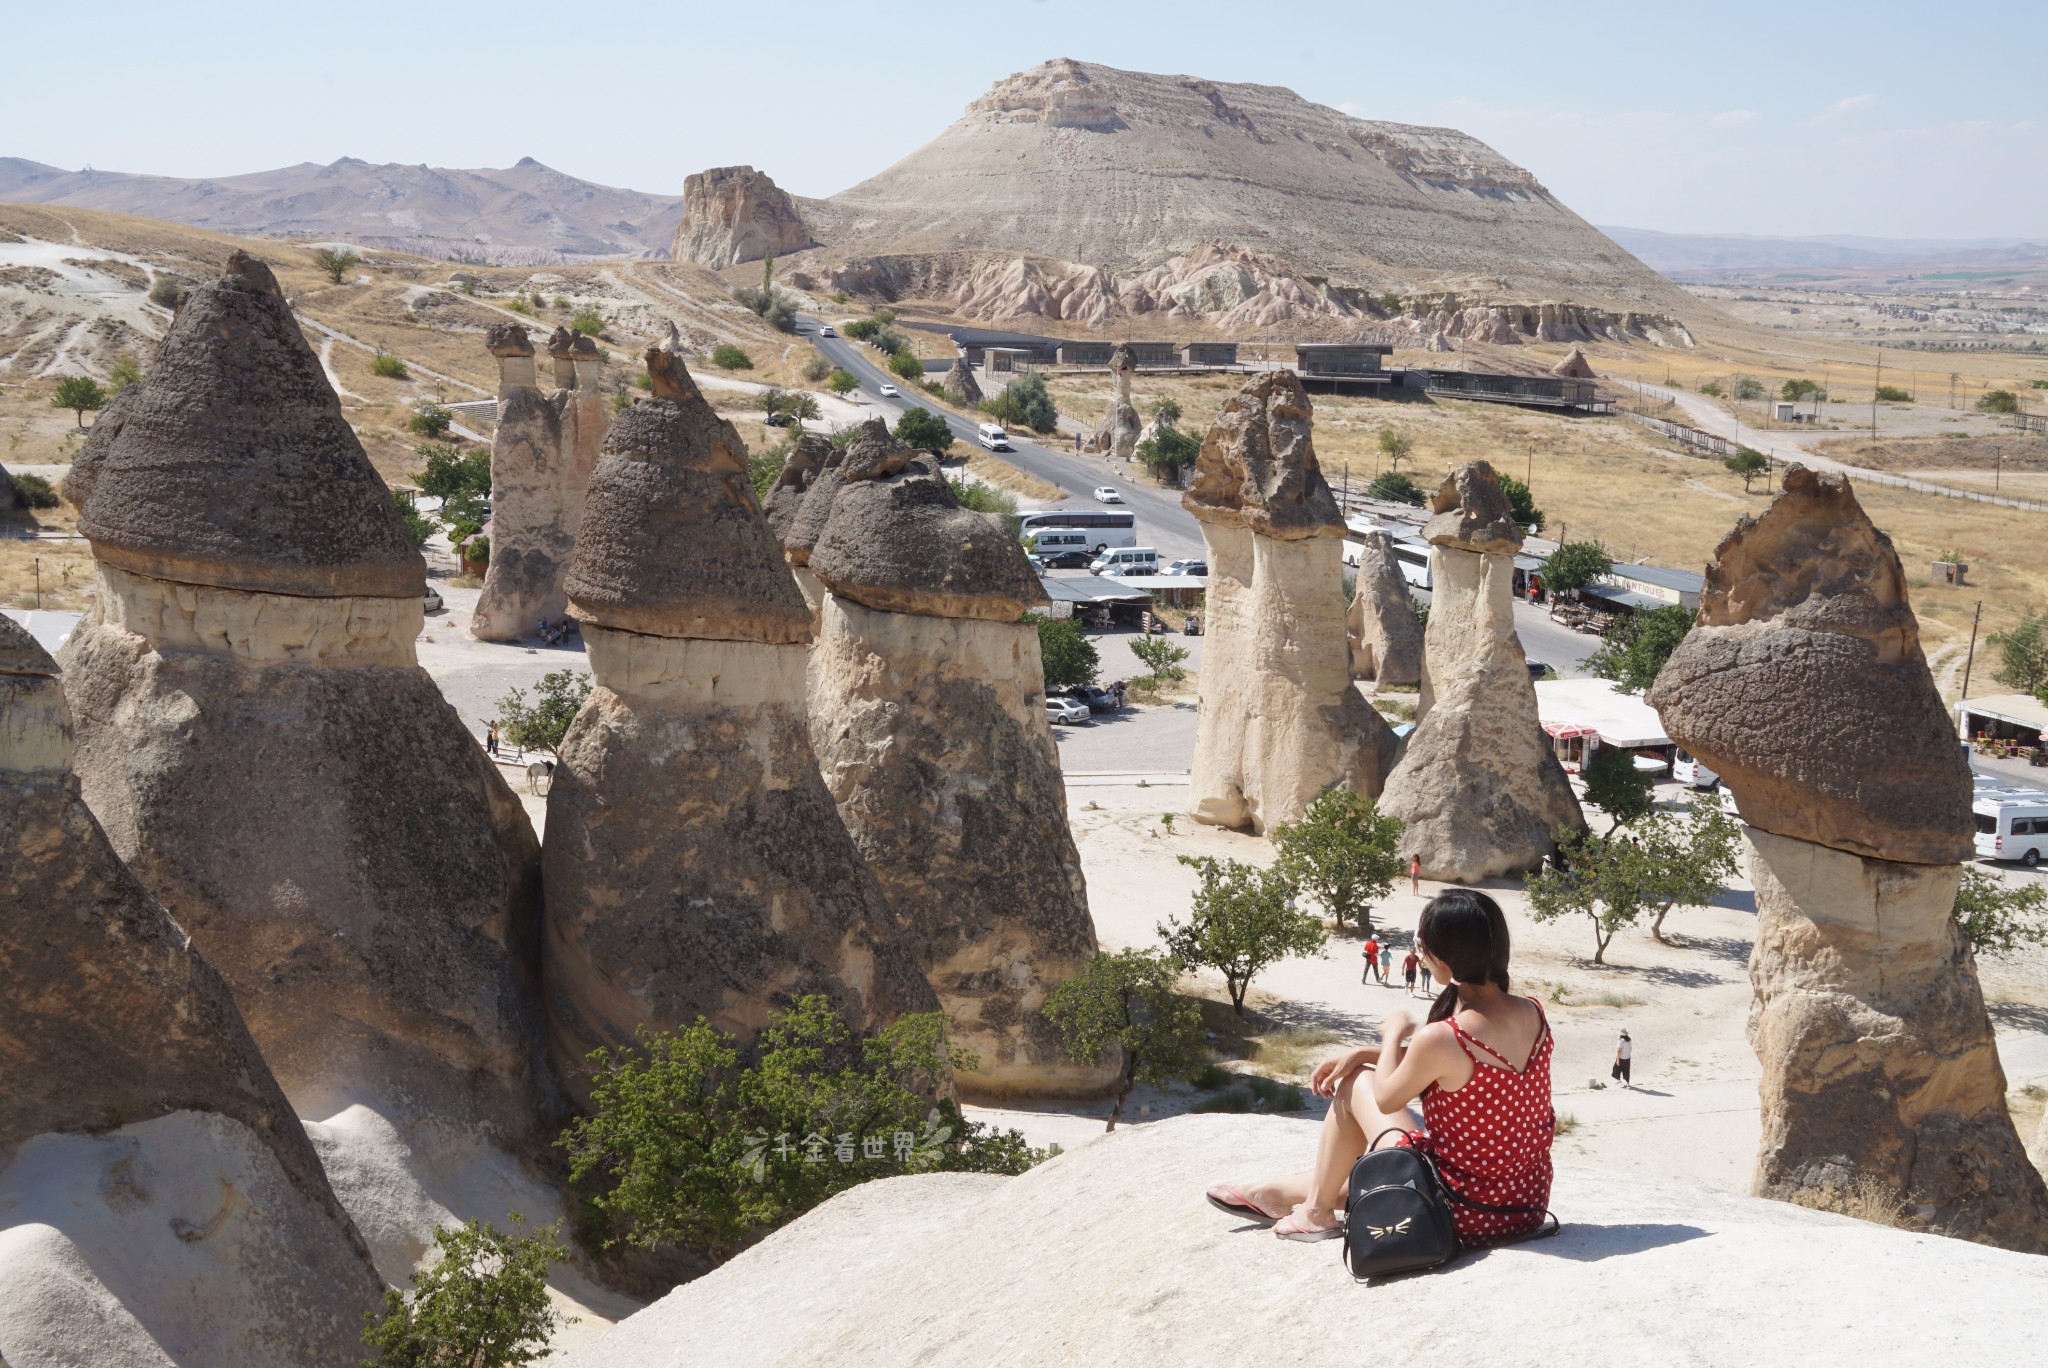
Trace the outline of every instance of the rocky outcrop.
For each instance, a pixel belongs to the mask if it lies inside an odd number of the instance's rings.
[[[843,459],[843,451],[821,435],[805,433],[797,439],[783,469],[763,503],[765,516],[782,549],[798,586],[811,610],[813,637],[819,627],[824,590],[807,566],[812,544],[829,513],[830,495],[838,483],[837,468]],[[822,495],[813,520],[803,523],[803,514],[812,489],[831,473],[831,488]]]
[[[558,328],[549,343],[558,389],[546,394],[537,385],[533,348],[522,326],[508,324],[492,326],[486,340],[500,367],[499,416],[491,448],[492,504],[490,559],[469,631],[480,640],[513,642],[536,634],[540,621],[559,622],[566,613],[565,582],[582,518],[585,492],[607,421],[597,370],[600,355],[590,339]]]
[[[899,934],[893,915],[824,788],[808,734],[804,692],[811,619],[747,480],[745,444],[699,395],[679,356],[656,347],[646,354],[654,392],[615,423],[591,486],[589,517],[569,585],[572,609],[582,621],[597,684],[566,736],[549,796],[545,975],[551,1040],[573,1094],[585,1091],[586,1056],[597,1048],[630,1049],[640,1029],[672,1030],[701,1018],[746,1040],[798,994],[824,994],[857,1032],[938,1004]]]
[[[1067,821],[1064,786],[1043,708],[1043,679],[1036,628],[1017,617],[1044,597],[1018,542],[999,521],[958,507],[934,459],[910,454],[876,421],[849,445],[836,492],[821,482],[805,502],[829,496],[829,514],[807,562],[828,592],[810,667],[811,734],[827,787],[879,881],[952,1024],[954,1041],[979,1059],[958,1081],[968,1095],[1093,1095],[1110,1083],[1115,1068],[1085,1067],[1067,1056],[1039,1010],[1054,985],[1081,969],[1097,946],[1078,854]]]
[[[0,998],[0,1226],[0,1354],[15,1363],[158,1364],[168,1361],[347,1366],[359,1361],[361,1317],[381,1300],[377,1272],[224,985],[167,912],[127,871],[80,797],[72,766],[72,721],[55,664],[17,623],[0,616],[0,975],[10,987]]]
[[[1583,351],[1580,347],[1575,346],[1567,356],[1551,368],[1550,374],[1560,377],[1591,380],[1597,377]]]
[[[269,272],[237,253],[222,280],[187,294],[139,402],[106,452],[80,516],[98,561],[99,600],[66,644],[64,685],[76,718],[81,790],[120,854],[221,973],[284,1092],[300,1115],[320,1119],[357,1104],[382,1113],[423,1151],[447,1144],[537,1153],[554,1090],[537,1067],[538,844],[523,810],[416,659],[424,568]]]
[[[1131,397],[1131,376],[1137,368],[1136,355],[1128,345],[1119,344],[1112,351],[1108,366],[1114,385],[1114,391],[1105,416],[1095,434],[1094,449],[1122,460],[1130,459],[1136,448],[1142,423]]]
[[[984,396],[973,371],[963,357],[956,357],[948,369],[942,381],[942,389],[954,402],[968,406],[978,405]]]
[[[1341,578],[1344,525],[1313,450],[1311,404],[1297,376],[1276,370],[1251,379],[1224,406],[1203,444],[1183,505],[1201,521],[1209,568],[1190,812],[1199,822],[1259,832],[1299,818],[1320,790],[1342,781],[1366,797],[1378,797],[1396,744],[1388,726],[1352,687]]]
[[[2028,1161],[2004,1102],[2005,1084],[1968,945],[1951,917],[1962,861],[1972,857],[1969,773],[1922,653],[1898,555],[1861,509],[1846,478],[1793,466],[1764,515],[1739,521],[1709,565],[1697,623],[1673,653],[1649,695],[1671,737],[1723,776],[1746,822],[1759,910],[1749,1034],[1763,1064],[1764,1133],[1754,1183],[1760,1196],[1816,1197],[1872,1180],[1905,1202],[1905,1218],[1922,1229],[2035,1252],[2048,1252],[2048,1188]]]
[[[718,269],[772,255],[785,255],[813,245],[812,238],[791,198],[765,174],[745,165],[710,169],[686,177],[683,210],[672,252],[673,258]]]
[[[1360,535],[1361,546],[1354,593],[1347,618],[1353,678],[1373,680],[1379,686],[1412,686],[1420,683],[1423,663],[1423,629],[1407,582],[1399,569],[1389,534],[1373,530]]]
[[[1579,804],[1539,724],[1536,700],[1512,617],[1513,554],[1522,541],[1491,466],[1475,461],[1442,482],[1426,532],[1432,542],[1432,591],[1416,725],[1382,795],[1381,809],[1404,821],[1403,854],[1419,855],[1425,878],[1462,883],[1537,870],[1553,849],[1559,829],[1585,827]]]
[[[1523,341],[1556,342],[1606,341],[1690,348],[1697,344],[1683,321],[1667,312],[1603,308],[1583,303],[1548,301],[1538,303],[1486,302],[1447,293],[1412,297],[1403,302],[1423,330],[1469,341],[1519,346]]]
[[[2044,1110],[2028,1149],[2029,1157],[2039,1171],[2048,1177],[2048,1110]]]

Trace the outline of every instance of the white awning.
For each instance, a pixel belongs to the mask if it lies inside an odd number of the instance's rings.
[[[2008,694],[1966,699],[1955,705],[1957,715],[1967,733],[1967,717],[1972,716],[2041,731],[2048,731],[2048,707],[2029,695]]]
[[[1657,713],[1639,696],[1621,693],[1611,682],[1599,679],[1542,680],[1535,683],[1540,724],[1552,736],[1597,734],[1603,744],[1621,748],[1664,747],[1672,744]]]

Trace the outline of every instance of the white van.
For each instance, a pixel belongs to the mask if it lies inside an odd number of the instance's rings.
[[[1158,573],[1159,561],[1156,549],[1147,547],[1129,547],[1108,550],[1097,556],[1088,568],[1097,575],[1112,574],[1117,576],[1134,575],[1150,575]]]
[[[1720,777],[1702,762],[1682,748],[1675,748],[1672,766],[1672,775],[1676,781],[1698,790],[1711,790],[1719,783]]]
[[[1980,796],[1972,803],[1976,829],[1975,854],[1980,860],[2019,861],[2031,869],[2037,866],[2048,847],[2048,792],[2023,795]]]
[[[1011,450],[1007,432],[997,423],[983,423],[978,427],[977,440],[984,448],[993,451]]]
[[[1093,559],[1094,554],[1089,534],[1076,529],[1044,529],[1031,534],[1033,553],[1039,556],[1046,564],[1055,568],[1071,568],[1078,565],[1085,565]]]

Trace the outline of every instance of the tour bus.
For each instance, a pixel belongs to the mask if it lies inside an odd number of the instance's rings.
[[[1006,431],[997,423],[988,422],[980,425],[977,434],[978,443],[990,451],[1002,451],[1011,449]]]
[[[1696,757],[1681,747],[1675,749],[1675,756],[1672,766],[1672,774],[1674,779],[1697,790],[1710,790],[1719,783],[1719,776]]]
[[[1396,564],[1404,578],[1413,587],[1427,591],[1431,589],[1430,549],[1429,544],[1395,540],[1392,545]]]
[[[1020,519],[1019,537],[1031,538],[1046,530],[1079,530],[1086,536],[1088,549],[1097,554],[1109,548],[1133,547],[1137,544],[1134,513],[1062,508],[1027,514]]]
[[[2044,852],[2048,852],[2048,793],[1994,792],[1978,795],[1973,804],[1976,831],[1975,854],[1980,860],[2019,861],[2031,869],[2038,865]]]

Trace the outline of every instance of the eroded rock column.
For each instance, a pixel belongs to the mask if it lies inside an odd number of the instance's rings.
[[[857,1032],[938,1006],[822,781],[807,729],[806,680],[810,617],[747,480],[744,444],[702,398],[677,354],[657,348],[646,353],[654,393],[618,417],[591,485],[589,509],[569,586],[571,608],[582,624],[597,685],[566,736],[549,796],[545,965],[550,1036],[573,1093],[585,1092],[588,1053],[600,1047],[630,1048],[640,1028],[671,1030],[702,1018],[746,1040],[799,994],[824,994]]]
[[[1196,745],[1191,774],[1191,813],[1199,822],[1259,832],[1300,817],[1319,791],[1341,781],[1363,796],[1378,797],[1396,745],[1389,727],[1352,687],[1342,582],[1342,519],[1314,456],[1309,398],[1292,373],[1272,372],[1248,382],[1225,406],[1206,438],[1184,506],[1202,522],[1209,567]]]
[[[836,470],[844,455],[822,436],[806,433],[798,437],[784,467],[762,504],[771,531],[775,534],[811,614],[814,635],[820,624],[824,590],[807,566],[811,551],[829,513],[830,495],[837,484]],[[829,476],[830,487],[821,496],[810,517],[804,515],[811,491]]]
[[[1039,1010],[1054,985],[1077,972],[1098,948],[1056,754],[1043,709],[1043,677],[1036,628],[1018,617],[1044,597],[1018,542],[999,521],[958,507],[934,459],[913,455],[874,421],[846,449],[836,489],[819,484],[805,500],[825,499],[828,515],[807,564],[828,591],[810,669],[811,734],[827,787],[892,906],[952,1023],[954,1040],[980,1060],[958,1083],[969,1095],[1096,1095],[1113,1082],[1114,1068],[1084,1066],[1067,1056]]]
[[[1416,614],[1408,584],[1400,570],[1391,539],[1385,532],[1373,531],[1362,534],[1354,594],[1347,616],[1353,678],[1373,680],[1377,686],[1403,687],[1420,685],[1424,648],[1422,623]]]
[[[1118,344],[1112,352],[1108,365],[1114,384],[1114,392],[1107,412],[1096,433],[1096,450],[1119,459],[1129,460],[1135,452],[1142,423],[1131,396],[1131,377],[1137,367],[1136,355],[1127,344]]]
[[[1973,857],[1969,772],[1922,653],[1900,563],[1887,537],[1869,522],[1845,478],[1791,467],[1767,512],[1738,522],[1709,565],[1698,622],[1669,660],[1649,695],[1671,737],[1720,774],[1734,794],[1746,827],[1758,915],[1749,1035],[1762,1063],[1763,1136],[1753,1188],[1760,1196],[1836,1203],[1870,1180],[1904,1200],[1906,1220],[1921,1229],[2027,1251],[2048,1253],[2048,1188],[2028,1160],[2004,1102],[2006,1084],[1969,948],[1951,914],[1963,862]]]
[[[1382,795],[1381,809],[1404,820],[1403,854],[1420,855],[1424,877],[1456,883],[1534,871],[1549,856],[1559,830],[1585,828],[1575,795],[1540,726],[1534,690],[1512,617],[1513,555],[1524,539],[1489,464],[1475,461],[1448,476],[1434,498],[1434,515],[1423,531],[1432,544],[1432,587],[1416,725]]]

